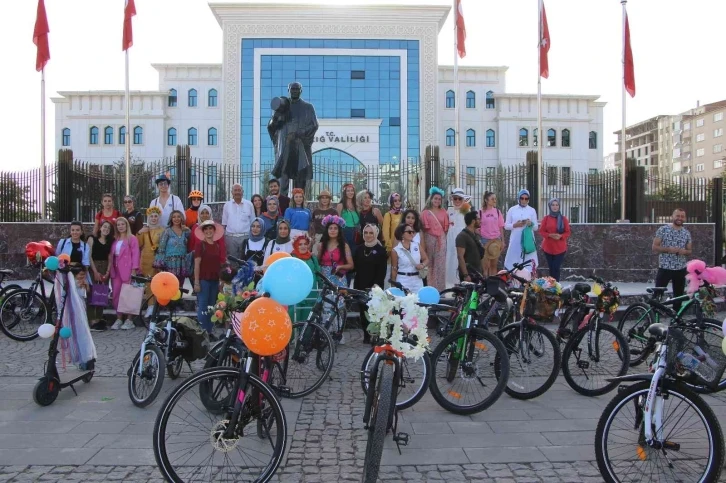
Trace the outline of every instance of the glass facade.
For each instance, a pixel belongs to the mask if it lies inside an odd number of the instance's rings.
[[[379,130],[379,163],[390,163],[404,156],[410,158],[420,156],[420,91],[419,42],[403,40],[285,39],[242,39],[241,131],[241,164],[244,170],[253,167],[253,130],[255,101],[260,104],[260,162],[263,169],[273,164],[273,147],[266,127],[270,117],[269,101],[276,96],[287,96],[287,85],[296,80],[303,85],[303,98],[314,105],[318,119],[342,119],[361,118],[382,120]],[[260,54],[259,97],[255,99],[255,49],[279,49],[279,55]],[[406,85],[402,85],[401,55],[386,55],[386,50],[407,50]],[[402,96],[405,96],[407,139],[406,153],[402,153]],[[309,51],[296,55],[294,49],[319,49],[310,56]],[[357,55],[354,50],[374,49],[378,55],[371,56],[367,51]],[[347,49],[344,56],[338,51],[325,54],[325,49]]]

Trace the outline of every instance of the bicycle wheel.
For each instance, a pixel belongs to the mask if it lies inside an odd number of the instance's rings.
[[[155,345],[146,345],[144,351],[143,360],[141,360],[139,354],[136,355],[130,368],[128,374],[128,392],[132,403],[138,407],[145,407],[152,403],[158,395],[163,385],[165,368],[166,364],[165,358],[160,348]],[[141,372],[139,375],[139,366],[141,363]]]
[[[629,349],[624,337],[616,328],[605,323],[599,323],[597,331],[591,334],[589,326],[577,331],[565,346],[562,357],[562,371],[567,382],[575,391],[586,396],[599,396],[611,391],[619,385],[618,381],[610,382],[606,380],[627,374],[629,363]],[[589,349],[588,340],[592,336],[592,355]]]
[[[633,303],[623,314],[618,325],[618,329],[624,337],[629,346],[630,352],[630,366],[634,367],[644,362],[653,351],[655,347],[655,342],[647,332],[648,327],[653,323],[650,306],[642,303]]]
[[[291,398],[298,398],[310,394],[319,388],[325,381],[331,372],[334,359],[333,342],[329,333],[321,326],[313,322],[297,322],[292,325],[292,334],[290,343],[288,347],[289,354],[282,366],[286,387],[284,393]]]
[[[167,373],[169,378],[173,380],[177,379],[180,375],[183,367],[184,359],[183,357],[179,355],[172,361],[167,364]]]
[[[48,305],[41,295],[34,291],[27,289],[20,289],[6,293],[1,305],[0,306],[0,329],[9,337],[14,340],[24,342],[36,339],[38,335],[37,331],[40,326],[50,320],[48,316],[49,312]]]
[[[391,406],[393,390],[393,366],[383,361],[379,364],[376,385],[376,390],[373,396],[368,426],[368,437],[365,455],[362,483],[377,483],[383,450],[384,440],[387,431],[391,413],[395,409]]]
[[[561,357],[561,351],[555,336],[547,329],[538,325],[527,324],[524,330],[524,341],[520,336],[520,329],[519,325],[512,327],[503,338],[503,342],[509,356],[509,376],[505,391],[510,397],[523,400],[535,398],[545,393],[554,383],[560,371]],[[498,353],[495,362],[495,374],[500,374],[501,360]]]
[[[326,309],[324,312],[326,319],[324,326],[327,328],[332,340],[334,344],[333,348],[336,353],[337,351],[337,346],[343,341],[343,332],[347,318],[347,310],[344,297],[340,295],[336,297],[337,304],[334,307],[330,304],[326,304]]]
[[[667,442],[668,448],[658,450],[645,443],[643,417],[645,404],[650,386],[649,380],[631,385],[619,391],[603,412],[596,429],[595,451],[601,475],[607,482],[636,481],[717,482],[724,462],[724,443],[721,428],[713,411],[699,396],[681,385],[666,381],[657,397],[663,404],[662,426],[658,427],[653,421],[653,434],[662,434],[661,440]]]
[[[417,403],[424,395],[430,383],[431,375],[431,361],[428,353],[426,353],[417,360],[406,358],[401,358],[402,383],[399,383],[396,401],[396,406],[397,410],[407,409]],[[364,394],[367,394],[370,378],[371,366],[375,360],[374,355],[374,350],[372,347],[362,362],[360,377],[360,381]]]
[[[254,375],[247,375],[247,384],[243,389],[245,398],[233,437],[229,439],[224,437],[237,397],[236,389],[241,373],[239,369],[227,367],[215,367],[200,371],[185,380],[169,394],[159,411],[154,428],[153,443],[155,459],[162,474],[167,481],[178,483],[220,481],[269,482],[281,463],[287,444],[287,424],[281,405],[268,386]],[[197,398],[202,385],[226,388],[226,392],[219,394],[220,411],[211,411]],[[257,437],[257,420],[263,420],[264,438]]]
[[[430,388],[433,397],[444,409],[457,414],[473,414],[487,409],[500,397],[507,383],[509,375],[509,359],[504,356],[506,349],[503,343],[494,335],[482,329],[473,328],[456,331],[440,342],[435,349],[432,356],[432,377]],[[499,378],[495,372],[494,367],[497,356],[502,359],[499,370]]]

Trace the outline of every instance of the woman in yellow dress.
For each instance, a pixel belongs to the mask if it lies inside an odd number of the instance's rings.
[[[140,229],[137,235],[140,251],[140,270],[143,275],[147,277],[152,277],[159,271],[152,266],[157,249],[162,235],[164,231],[164,227],[159,223],[161,214],[161,209],[155,205],[146,210],[147,221],[147,225]],[[145,316],[147,319],[152,314],[154,298],[149,303]],[[144,297],[147,299],[151,296],[150,285],[147,284]]]

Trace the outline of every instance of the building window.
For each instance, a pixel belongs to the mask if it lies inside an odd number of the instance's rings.
[[[719,169],[723,167],[723,162],[724,160],[720,159],[722,160],[714,160],[714,169]]]
[[[174,127],[168,129],[167,136],[167,145],[170,146],[175,146],[177,143],[177,132],[176,128],[172,128]]]
[[[588,172],[590,176],[591,175],[595,175],[599,173],[598,172],[597,168],[590,168]]]
[[[597,132],[593,131],[589,131],[589,149],[597,149]]]
[[[695,171],[698,172],[703,172],[705,169],[705,165],[702,163],[698,164],[697,163]]]
[[[212,127],[208,129],[208,145],[211,146],[215,146],[218,144],[217,139],[217,129]]]
[[[494,109],[495,107],[495,102],[494,95],[493,91],[488,91],[486,94],[486,109]]]
[[[188,94],[188,107],[197,107],[197,93],[196,89],[191,88],[193,89],[189,89]]]
[[[488,129],[486,132],[486,147],[496,147],[495,132],[493,129]]]
[[[714,130],[714,138],[723,136],[723,128],[719,128]]]
[[[533,146],[536,147],[538,146],[538,128],[534,128],[536,129],[533,129]]]
[[[217,107],[218,105],[218,94],[216,89],[210,89],[208,92],[208,107]]]
[[[496,168],[494,167],[487,167],[486,170],[486,177],[491,179],[492,177],[493,179],[496,174]]]
[[[351,79],[364,79],[366,78],[364,70],[352,70],[351,73]]]
[[[561,168],[562,176],[562,185],[564,186],[568,186],[570,185],[571,175],[571,168],[569,167],[563,167]]]
[[[703,148],[698,148],[696,152],[696,157],[701,157],[705,155],[705,149]]]
[[[168,101],[168,107],[177,107],[177,93],[176,89],[171,89],[169,90]]]
[[[390,118],[389,119],[389,126],[400,126],[401,124],[401,122],[400,117],[392,117]]]
[[[466,133],[466,146],[469,147],[475,147],[476,145],[476,135],[475,130],[471,129],[468,129]]]
[[[696,120],[696,127],[702,127],[704,124],[704,120],[703,118]]]
[[[547,169],[547,184],[551,186],[553,186],[557,184],[557,167],[553,166],[549,166]]]
[[[143,128],[139,126],[136,126],[133,131],[133,142],[135,145],[139,145],[143,144]]]
[[[121,146],[126,144],[126,128],[125,126],[121,126],[119,130],[119,138],[118,142]]]
[[[467,167],[466,170],[466,182],[467,186],[473,186],[475,185],[476,171],[475,167]]]
[[[456,135],[454,129],[449,128],[446,132],[446,146],[455,146],[456,142]]]
[[[351,109],[351,118],[365,118],[365,109]]]
[[[547,147],[556,147],[556,130],[554,129],[548,129],[547,132]]]
[[[713,152],[714,154],[722,152],[723,148],[723,145],[721,144],[717,144],[713,146]]]
[[[89,144],[94,145],[98,144],[98,139],[99,131],[97,127],[96,126],[92,126],[89,131]]]
[[[471,91],[467,91],[466,98],[466,108],[474,109],[476,106],[476,96],[474,92],[470,90]]]
[[[701,142],[705,140],[705,133],[699,133],[698,135],[697,133],[696,140],[697,142]]]
[[[109,145],[109,144],[113,144],[113,128],[109,126],[108,126],[104,128],[104,144]]]
[[[71,142],[71,132],[69,128],[64,128],[62,131],[62,146],[70,146]]]
[[[719,112],[714,114],[713,119],[714,122],[718,122],[723,120],[723,112]]]
[[[446,108],[455,108],[455,94],[453,90],[448,90],[446,93],[446,100],[445,104]]]
[[[188,129],[188,145],[194,146],[197,145],[197,136],[198,132],[196,128],[193,127]]]
[[[207,175],[207,184],[214,185],[216,184],[217,180],[217,166],[211,165],[213,166],[208,166]]]
[[[691,123],[689,122],[685,122],[683,125],[683,130],[686,131],[690,130],[691,128]]]
[[[570,147],[570,130],[568,129],[563,129],[561,133],[561,146],[564,147]]]
[[[528,136],[528,130],[525,128],[521,128],[519,132],[519,139],[518,143],[520,147],[525,147],[529,145]]]

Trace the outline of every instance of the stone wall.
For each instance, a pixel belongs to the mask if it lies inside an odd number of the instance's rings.
[[[651,253],[652,238],[660,225],[654,224],[573,224],[568,252],[563,267],[563,278],[574,276],[587,276],[595,272],[604,279],[619,282],[648,282],[654,280],[657,264],[657,256]],[[10,268],[19,272],[16,278],[25,279],[35,277],[35,272],[27,264],[24,252],[25,245],[30,241],[48,240],[55,246],[60,238],[68,236],[69,224],[41,223],[0,223],[0,268]],[[688,228],[692,234],[694,251],[694,258],[704,259],[709,265],[714,264],[714,224],[688,224]],[[212,206],[215,220],[221,220],[221,203]],[[540,250],[539,255],[542,274],[546,273],[544,254]],[[93,225],[87,224],[85,233],[90,234]]]

